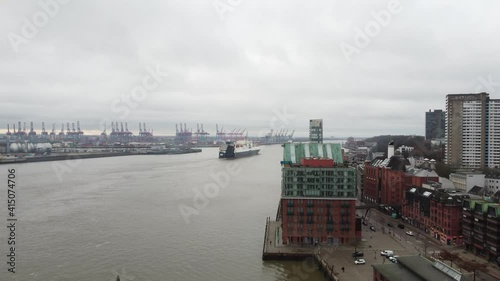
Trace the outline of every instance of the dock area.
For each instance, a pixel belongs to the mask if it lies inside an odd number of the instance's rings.
[[[402,256],[419,254],[420,245],[414,237],[396,236],[387,232],[380,231],[372,232],[367,227],[363,227],[362,236],[364,238],[362,243],[355,250],[364,252],[364,258],[367,264],[359,265],[354,264],[354,259],[351,254],[355,251],[354,245],[325,245],[323,244],[315,246],[283,245],[281,237],[281,222],[267,218],[264,239],[262,257],[263,260],[292,260],[300,262],[299,268],[304,272],[310,272],[314,270],[322,272],[326,280],[365,280],[373,274],[372,264],[377,264],[390,263],[389,260],[380,255],[380,252],[386,249],[394,250],[395,253]]]
[[[310,264],[313,263],[317,266],[327,280],[333,280],[338,281],[338,271],[341,268],[336,268],[331,260],[332,256],[332,252],[327,250],[320,246],[305,246],[283,245],[281,239],[281,221],[271,221],[270,218],[267,218],[264,238],[262,260],[288,260],[301,261],[301,264],[306,272],[306,268],[311,268]]]

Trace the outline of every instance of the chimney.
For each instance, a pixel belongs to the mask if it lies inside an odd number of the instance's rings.
[[[391,141],[388,145],[388,149],[387,158],[390,159],[393,155],[394,157],[394,141]]]
[[[430,167],[429,159],[427,158],[426,157],[423,161],[422,168],[425,169],[429,169]]]
[[[436,160],[432,159],[430,161],[430,168],[431,170],[435,170],[436,168]]]

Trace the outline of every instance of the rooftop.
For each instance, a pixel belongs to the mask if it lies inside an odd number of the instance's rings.
[[[408,192],[416,194],[424,197],[433,198],[437,201],[443,204],[450,205],[462,205],[463,200],[471,198],[469,194],[461,193],[450,193],[443,190],[434,190],[423,187],[413,186],[415,187],[410,188]]]
[[[397,265],[395,264],[388,263],[384,264],[380,264],[372,265],[372,267],[388,280],[393,281],[399,280],[412,281],[421,281],[421,279],[411,272],[405,268]]]
[[[389,280],[393,281],[397,280],[414,281],[420,280],[429,281],[466,281],[466,278],[458,271],[439,261],[432,261],[420,255],[416,256],[402,256],[398,258],[398,264],[388,264],[372,265],[374,269],[380,272],[380,274]]]
[[[343,163],[342,150],[341,144],[331,143],[285,143],[283,146],[283,162],[293,164],[300,163],[301,159],[314,157],[317,158],[333,159],[334,163]]]

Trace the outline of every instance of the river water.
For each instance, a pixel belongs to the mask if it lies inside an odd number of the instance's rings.
[[[319,272],[304,271],[301,262],[262,262],[261,257],[266,216],[275,217],[280,195],[280,162],[283,147],[276,145],[263,147],[260,155],[244,159],[228,160],[217,159],[217,148],[204,148],[200,154],[136,156],[20,164],[0,166],[0,220],[7,225],[7,169],[16,168],[17,221],[16,226],[16,274],[7,271],[7,227],[0,227],[0,280],[46,280],[114,281],[119,273],[121,280],[297,280],[324,280]]]

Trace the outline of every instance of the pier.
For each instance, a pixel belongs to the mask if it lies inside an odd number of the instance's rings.
[[[332,262],[333,251],[323,250],[322,246],[307,246],[285,245],[281,243],[280,231],[281,221],[271,221],[269,216],[266,220],[262,257],[262,260],[288,260],[301,261],[305,268],[307,263],[314,262],[327,280],[339,281],[338,274],[335,270],[340,270],[340,268],[336,268]]]

